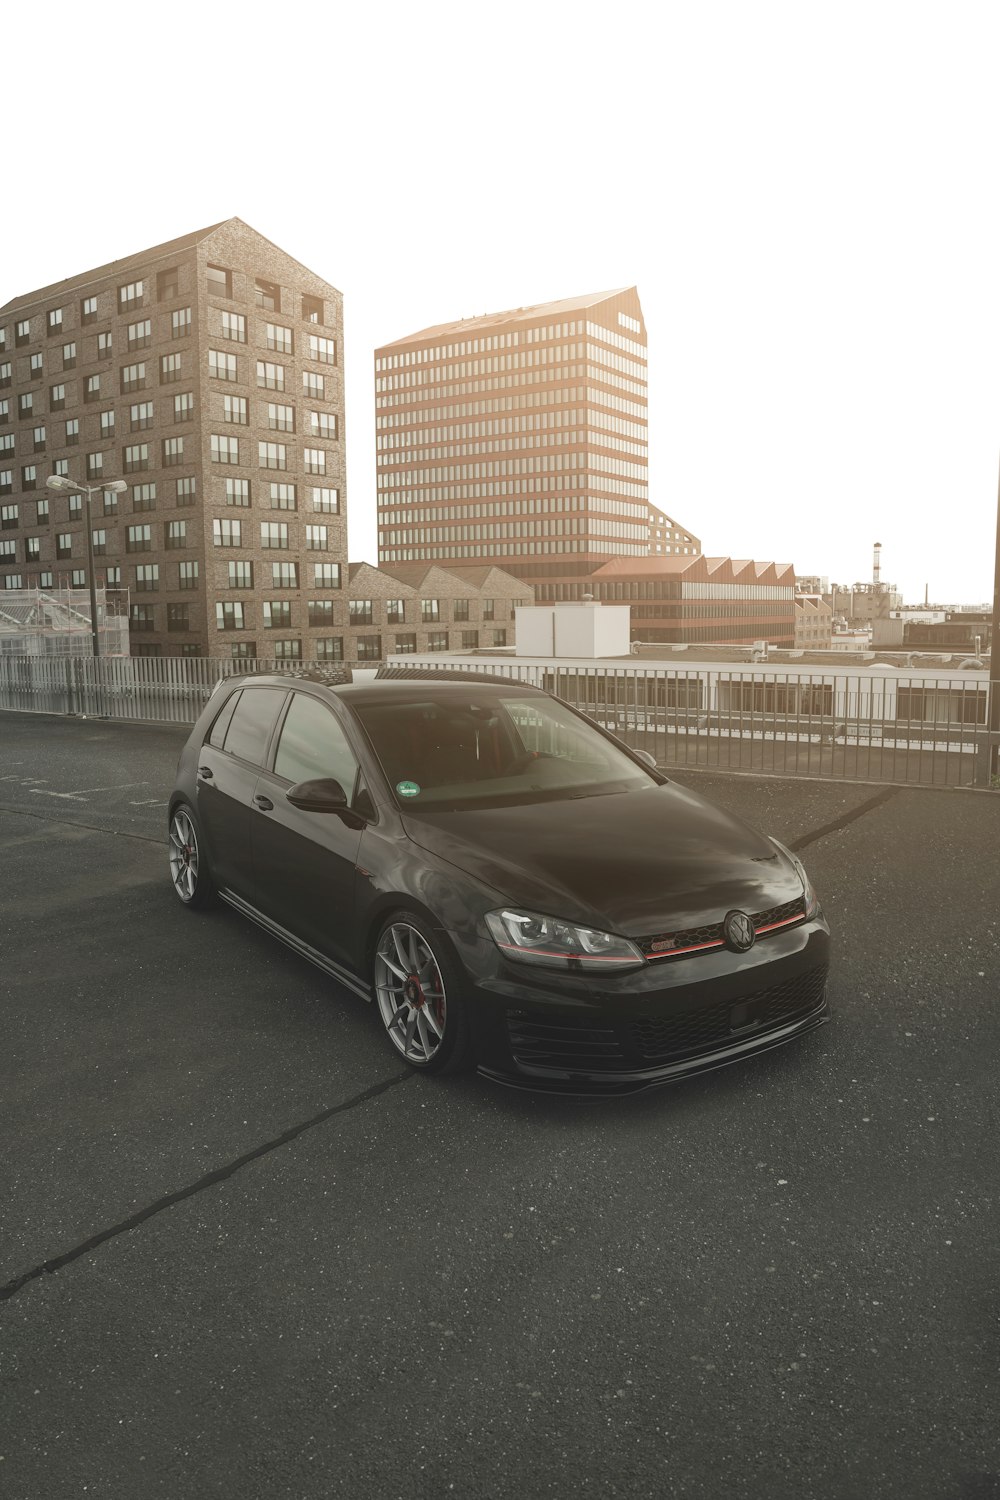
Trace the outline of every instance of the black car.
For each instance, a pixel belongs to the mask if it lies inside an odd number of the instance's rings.
[[[228,678],[212,696],[183,750],[169,807],[170,870],[175,891],[187,907],[204,908],[220,897],[377,1007],[392,1046],[418,1071],[444,1074],[472,1065],[503,1083],[568,1092],[624,1093],[728,1063],[788,1041],[826,1021],[829,929],[800,861],[783,846],[666,778],[643,752],[630,750],[592,720],[546,692],[505,679],[421,677],[333,685],[319,673]]]

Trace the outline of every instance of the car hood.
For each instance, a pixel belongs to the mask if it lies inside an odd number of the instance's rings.
[[[637,937],[719,921],[732,908],[758,913],[802,896],[802,885],[792,864],[773,844],[737,818],[680,786],[650,784],[649,789],[491,809],[405,814],[403,821],[410,840],[503,894],[508,901],[547,914]]]

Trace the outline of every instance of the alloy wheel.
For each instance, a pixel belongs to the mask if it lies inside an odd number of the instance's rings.
[[[407,1061],[418,1066],[427,1064],[437,1055],[445,1035],[447,1008],[445,989],[438,961],[429,943],[420,931],[408,923],[394,922],[385,929],[378,942],[375,960],[375,982],[378,1005],[384,1025],[393,1044]]]
[[[191,817],[184,808],[180,806],[174,814],[169,828],[169,861],[171,876],[176,891],[181,900],[188,904],[195,898],[198,885],[199,855],[196,831]]]

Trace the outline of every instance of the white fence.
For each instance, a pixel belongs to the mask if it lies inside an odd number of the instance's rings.
[[[557,693],[633,746],[651,751],[661,765],[908,784],[989,787],[998,737],[988,731],[988,685],[983,674],[953,672],[932,677],[904,673],[788,671],[736,667],[687,669],[617,663],[583,668],[505,658],[396,658],[379,670],[385,676],[468,671],[530,683]],[[193,724],[219,678],[253,672],[321,672],[337,682],[357,664],[209,658],[0,658],[0,709]]]

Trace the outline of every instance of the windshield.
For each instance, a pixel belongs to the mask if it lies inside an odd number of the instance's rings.
[[[516,687],[509,697],[443,694],[436,698],[431,690],[418,701],[361,705],[356,710],[400,805],[411,811],[470,805],[481,807],[607,794],[656,785],[656,780],[586,722],[557,701],[539,696],[519,696]]]

